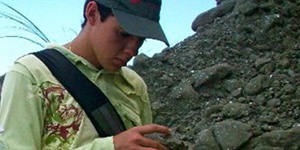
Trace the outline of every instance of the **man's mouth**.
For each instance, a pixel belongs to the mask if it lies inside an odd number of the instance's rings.
[[[126,66],[127,62],[128,61],[121,59],[117,58],[115,59],[117,64],[120,66]]]

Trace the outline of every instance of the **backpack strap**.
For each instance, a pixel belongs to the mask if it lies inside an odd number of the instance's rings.
[[[59,51],[52,49],[47,49],[40,51],[31,53],[40,59],[48,68],[52,73],[55,76],[74,98],[79,104],[85,112],[91,121],[98,133],[100,137],[112,136],[117,134],[125,130],[124,124],[119,115],[108,99],[100,89],[93,83],[74,65],[61,53]]]

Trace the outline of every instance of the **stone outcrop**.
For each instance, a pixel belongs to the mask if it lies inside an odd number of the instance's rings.
[[[165,144],[175,150],[269,150],[300,150],[300,144],[299,130],[300,124],[300,43],[300,0],[217,0],[216,7],[198,15],[192,24],[192,28],[196,33],[174,46],[166,49],[150,58],[143,55],[138,56],[132,68],[138,72],[145,80],[148,86],[155,122],[169,126],[174,130],[174,134],[165,140]]]

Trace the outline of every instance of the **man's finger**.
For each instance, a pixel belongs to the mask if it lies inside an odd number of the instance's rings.
[[[161,133],[167,135],[171,134],[171,130],[167,127],[161,125],[153,124],[149,124],[151,125],[147,125],[135,127],[138,132],[143,135],[147,134],[156,133]]]
[[[140,142],[139,144],[144,147],[153,148],[160,150],[167,150],[169,149],[164,146],[164,145],[157,141],[146,138],[143,138]]]

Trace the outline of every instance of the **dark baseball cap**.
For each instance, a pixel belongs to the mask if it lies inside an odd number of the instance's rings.
[[[97,2],[107,7],[111,8],[114,15],[118,21],[121,27],[128,33],[135,36],[154,39],[162,41],[168,46],[169,46],[168,40],[167,39],[160,24],[159,24],[161,4],[161,0],[94,0]]]

